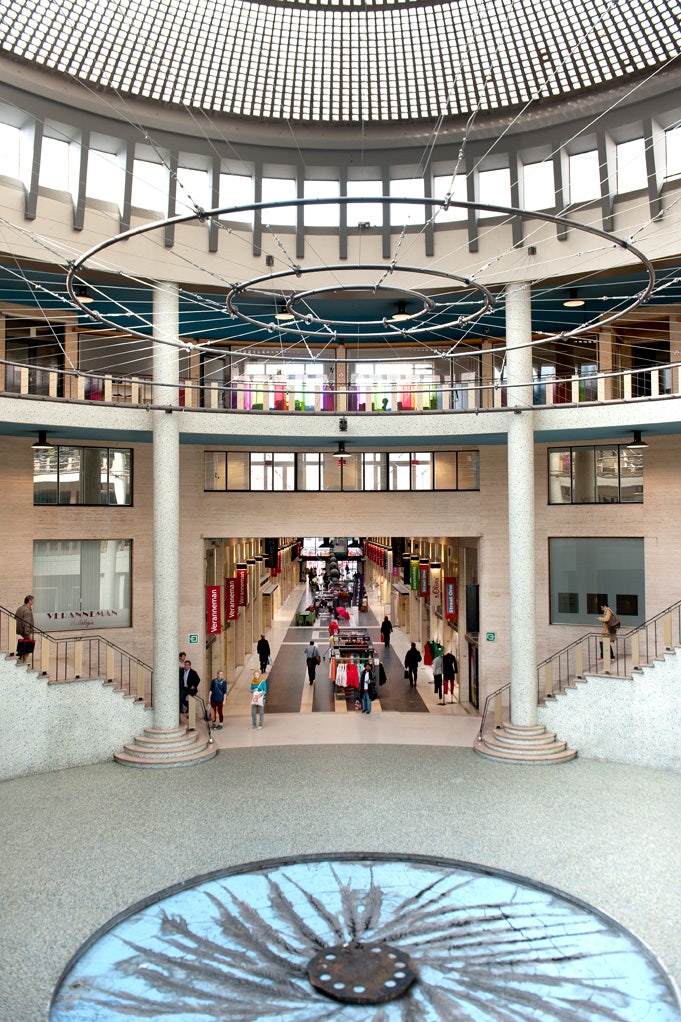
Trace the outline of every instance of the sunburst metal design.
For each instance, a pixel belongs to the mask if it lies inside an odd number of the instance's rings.
[[[559,1022],[680,1022],[681,1013],[674,985],[647,948],[614,921],[581,902],[520,877],[469,864],[427,858],[341,855],[260,863],[204,877],[157,895],[155,900],[133,908],[92,939],[67,969],[53,999],[50,1022],[120,1022],[125,1019],[261,1022],[277,1019],[286,1022],[431,1022],[456,1019],[460,1022]],[[405,979],[394,999],[379,1003],[359,990],[339,1001],[313,981],[319,976],[327,983],[357,988]],[[390,976],[353,963],[353,955],[387,957],[380,967],[394,971]],[[336,963],[340,955],[350,967],[341,978],[318,963]]]

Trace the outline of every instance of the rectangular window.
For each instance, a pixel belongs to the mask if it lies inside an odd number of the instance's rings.
[[[212,452],[208,451],[204,453],[204,491],[223,491],[227,489],[227,476],[226,472],[227,460],[227,456],[225,452]]]
[[[597,150],[586,152],[569,156],[569,200],[571,204],[591,201],[600,197],[600,176]]]
[[[480,452],[476,450],[474,451],[467,451],[457,452],[457,484],[456,488],[461,491],[471,490],[476,491],[480,491]]]
[[[643,451],[629,449],[625,446],[613,445],[600,447],[585,446],[561,449],[550,449],[548,453],[548,504],[627,503],[643,503]]]
[[[57,630],[82,630],[88,628],[99,631],[104,628],[131,627],[131,559],[132,541],[128,539],[111,540],[35,540],[33,546],[33,591],[35,595],[35,620],[37,626],[49,632]]]
[[[241,491],[249,489],[249,452],[230,452],[227,456],[227,489]]]
[[[135,158],[133,166],[133,175],[131,201],[134,207],[151,211],[167,211],[169,187],[169,172],[165,166],[161,164]]]
[[[645,581],[644,542],[643,538],[589,537],[585,538],[553,538],[549,540],[550,592],[551,623],[580,624],[600,632],[601,625],[597,619],[603,603],[615,609],[625,628],[641,624],[645,618]]]
[[[638,138],[616,146],[616,186],[618,194],[643,189],[647,186],[647,173],[644,138]]]
[[[409,491],[411,487],[411,474],[410,469],[411,455],[408,453],[388,453],[388,488],[392,491]]]
[[[45,450],[34,450],[34,505],[55,504],[79,506],[130,506],[132,502],[132,449],[78,447],[63,445]]]
[[[335,492],[366,492],[452,490],[479,490],[479,451],[400,453],[314,453],[267,452],[263,453],[204,451],[204,491],[242,491],[317,492],[321,490]],[[57,503],[52,476],[54,472],[49,452],[44,452],[43,461],[45,467],[40,481],[43,503]]]
[[[411,459],[411,486],[412,490],[432,490],[432,479],[431,456],[427,453],[422,454],[414,454]]]
[[[364,491],[380,491],[386,489],[386,460],[385,455],[376,453],[367,453],[363,455],[364,477]]]
[[[276,453],[272,456],[273,460],[273,489],[276,491],[294,491],[295,487],[295,457],[293,453]]]

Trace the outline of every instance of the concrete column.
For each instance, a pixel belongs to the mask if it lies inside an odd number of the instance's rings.
[[[179,413],[154,409],[152,413],[153,433],[153,535],[154,727],[163,730],[177,729],[179,722],[178,663],[177,659],[179,626],[179,507],[180,501],[179,472]],[[154,404],[178,406],[179,352],[173,344],[161,343],[164,339],[177,340],[179,333],[179,302],[177,285],[165,283],[155,287],[153,297],[153,360]]]
[[[534,726],[537,722],[536,641],[535,628],[535,537],[534,514],[534,457],[531,323],[531,294],[529,285],[514,283],[507,285],[506,297],[507,369],[508,391],[508,447],[509,549],[511,722],[516,725]]]

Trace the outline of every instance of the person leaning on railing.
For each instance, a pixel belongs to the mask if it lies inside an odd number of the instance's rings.
[[[616,659],[613,649],[614,643],[616,639],[616,630],[615,621],[619,625],[619,620],[610,607],[603,603],[601,606],[602,615],[597,619],[602,623],[602,636],[607,637],[609,641],[609,658],[611,662]],[[603,660],[604,656],[604,638],[599,642],[600,651],[599,660]]]

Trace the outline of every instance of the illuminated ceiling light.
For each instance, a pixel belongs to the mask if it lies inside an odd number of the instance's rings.
[[[338,448],[334,455],[339,459],[339,464],[343,463],[353,456],[352,454],[346,451],[346,445],[344,441],[338,441]]]
[[[405,303],[401,301],[398,305],[397,310],[391,318],[394,321],[402,321],[406,320],[410,318],[409,314],[406,311]]]
[[[287,322],[295,319],[294,313],[290,312],[285,303],[281,303],[278,307],[278,310],[275,315],[275,319],[279,322]]]
[[[82,304],[89,304],[95,301],[85,284],[76,284],[74,287],[74,293],[81,303]]]
[[[580,297],[576,289],[570,289],[568,298],[563,301],[563,307],[568,308],[578,308],[585,305],[585,299]]]
[[[649,445],[642,439],[640,430],[633,430],[633,440],[628,444],[626,446],[628,450],[639,450],[646,449]]]
[[[55,445],[48,443],[46,436],[46,431],[40,430],[38,438],[32,445],[32,450],[47,450],[51,449]]]

